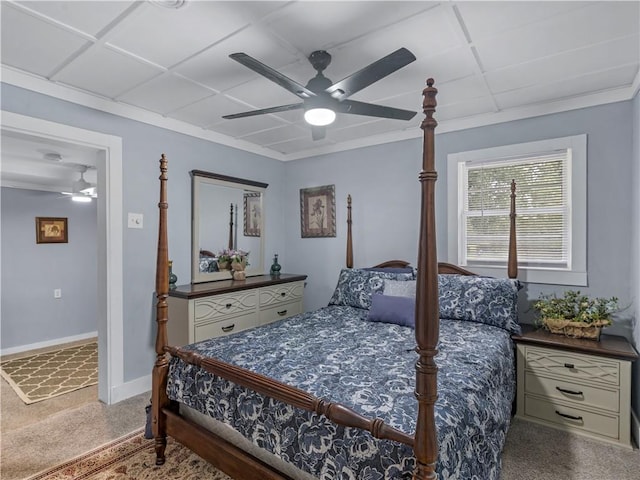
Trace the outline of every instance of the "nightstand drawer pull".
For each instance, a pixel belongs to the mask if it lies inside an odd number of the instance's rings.
[[[563,417],[573,420],[582,421],[584,417],[580,416],[575,416],[567,414],[564,414],[556,410],[555,413],[560,416]]]
[[[581,391],[574,391],[566,389],[556,386],[556,389],[561,392],[566,394],[575,395],[583,395],[583,392]]]
[[[282,316],[286,315],[287,311],[286,308],[285,310],[279,311],[276,313],[281,316]]]
[[[575,368],[574,364],[566,363],[564,363],[564,367],[569,369],[573,369]]]
[[[286,296],[286,292],[282,292],[280,293],[281,297],[285,297]]]
[[[228,303],[224,306],[228,309],[232,307],[232,303]]]
[[[232,331],[235,327],[235,324],[230,324],[232,325],[221,327],[221,328],[224,332],[228,332]]]

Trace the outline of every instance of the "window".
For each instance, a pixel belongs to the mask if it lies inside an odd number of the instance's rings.
[[[449,237],[448,242],[448,260],[477,272],[490,275],[504,275],[508,254],[510,187],[512,178],[516,181],[516,223],[518,250],[519,278],[527,282],[583,286],[587,284],[586,259],[586,134],[542,141],[450,154],[448,160]]]

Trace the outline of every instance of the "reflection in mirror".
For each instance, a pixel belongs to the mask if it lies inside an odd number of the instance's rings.
[[[264,230],[263,225],[264,217],[263,206],[264,194],[267,184],[195,170],[192,175],[192,283],[226,279],[231,279],[231,273],[223,266],[224,254],[234,251],[247,255],[246,276],[264,275]]]

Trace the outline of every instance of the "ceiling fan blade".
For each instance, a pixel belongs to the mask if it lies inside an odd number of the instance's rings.
[[[228,56],[259,74],[276,83],[297,96],[304,99],[316,96],[315,93],[298,83],[270,67],[264,64],[244,53],[235,53]]]
[[[418,112],[384,106],[350,100],[346,100],[337,103],[338,111],[345,113],[370,116],[393,119],[404,120],[409,120],[415,116]]]
[[[313,141],[324,139],[326,135],[326,127],[324,126],[312,126],[312,137]]]
[[[233,119],[265,114],[274,113],[299,109],[303,108],[304,104],[302,103],[298,103],[296,104],[291,104],[279,106],[256,110],[233,114],[223,116],[222,118],[227,119]]]
[[[374,83],[416,60],[416,58],[407,48],[401,48],[347,77],[335,83],[326,89],[325,91],[338,100],[342,100]]]

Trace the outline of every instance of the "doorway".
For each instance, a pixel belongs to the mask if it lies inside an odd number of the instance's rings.
[[[98,188],[99,195],[97,201],[97,262],[98,270],[97,319],[98,341],[98,399],[107,404],[112,404],[126,398],[127,394],[122,387],[124,382],[123,293],[123,245],[122,164],[122,138],[40,119],[3,111],[1,128],[5,132],[53,142],[62,142],[97,149],[96,161]]]

